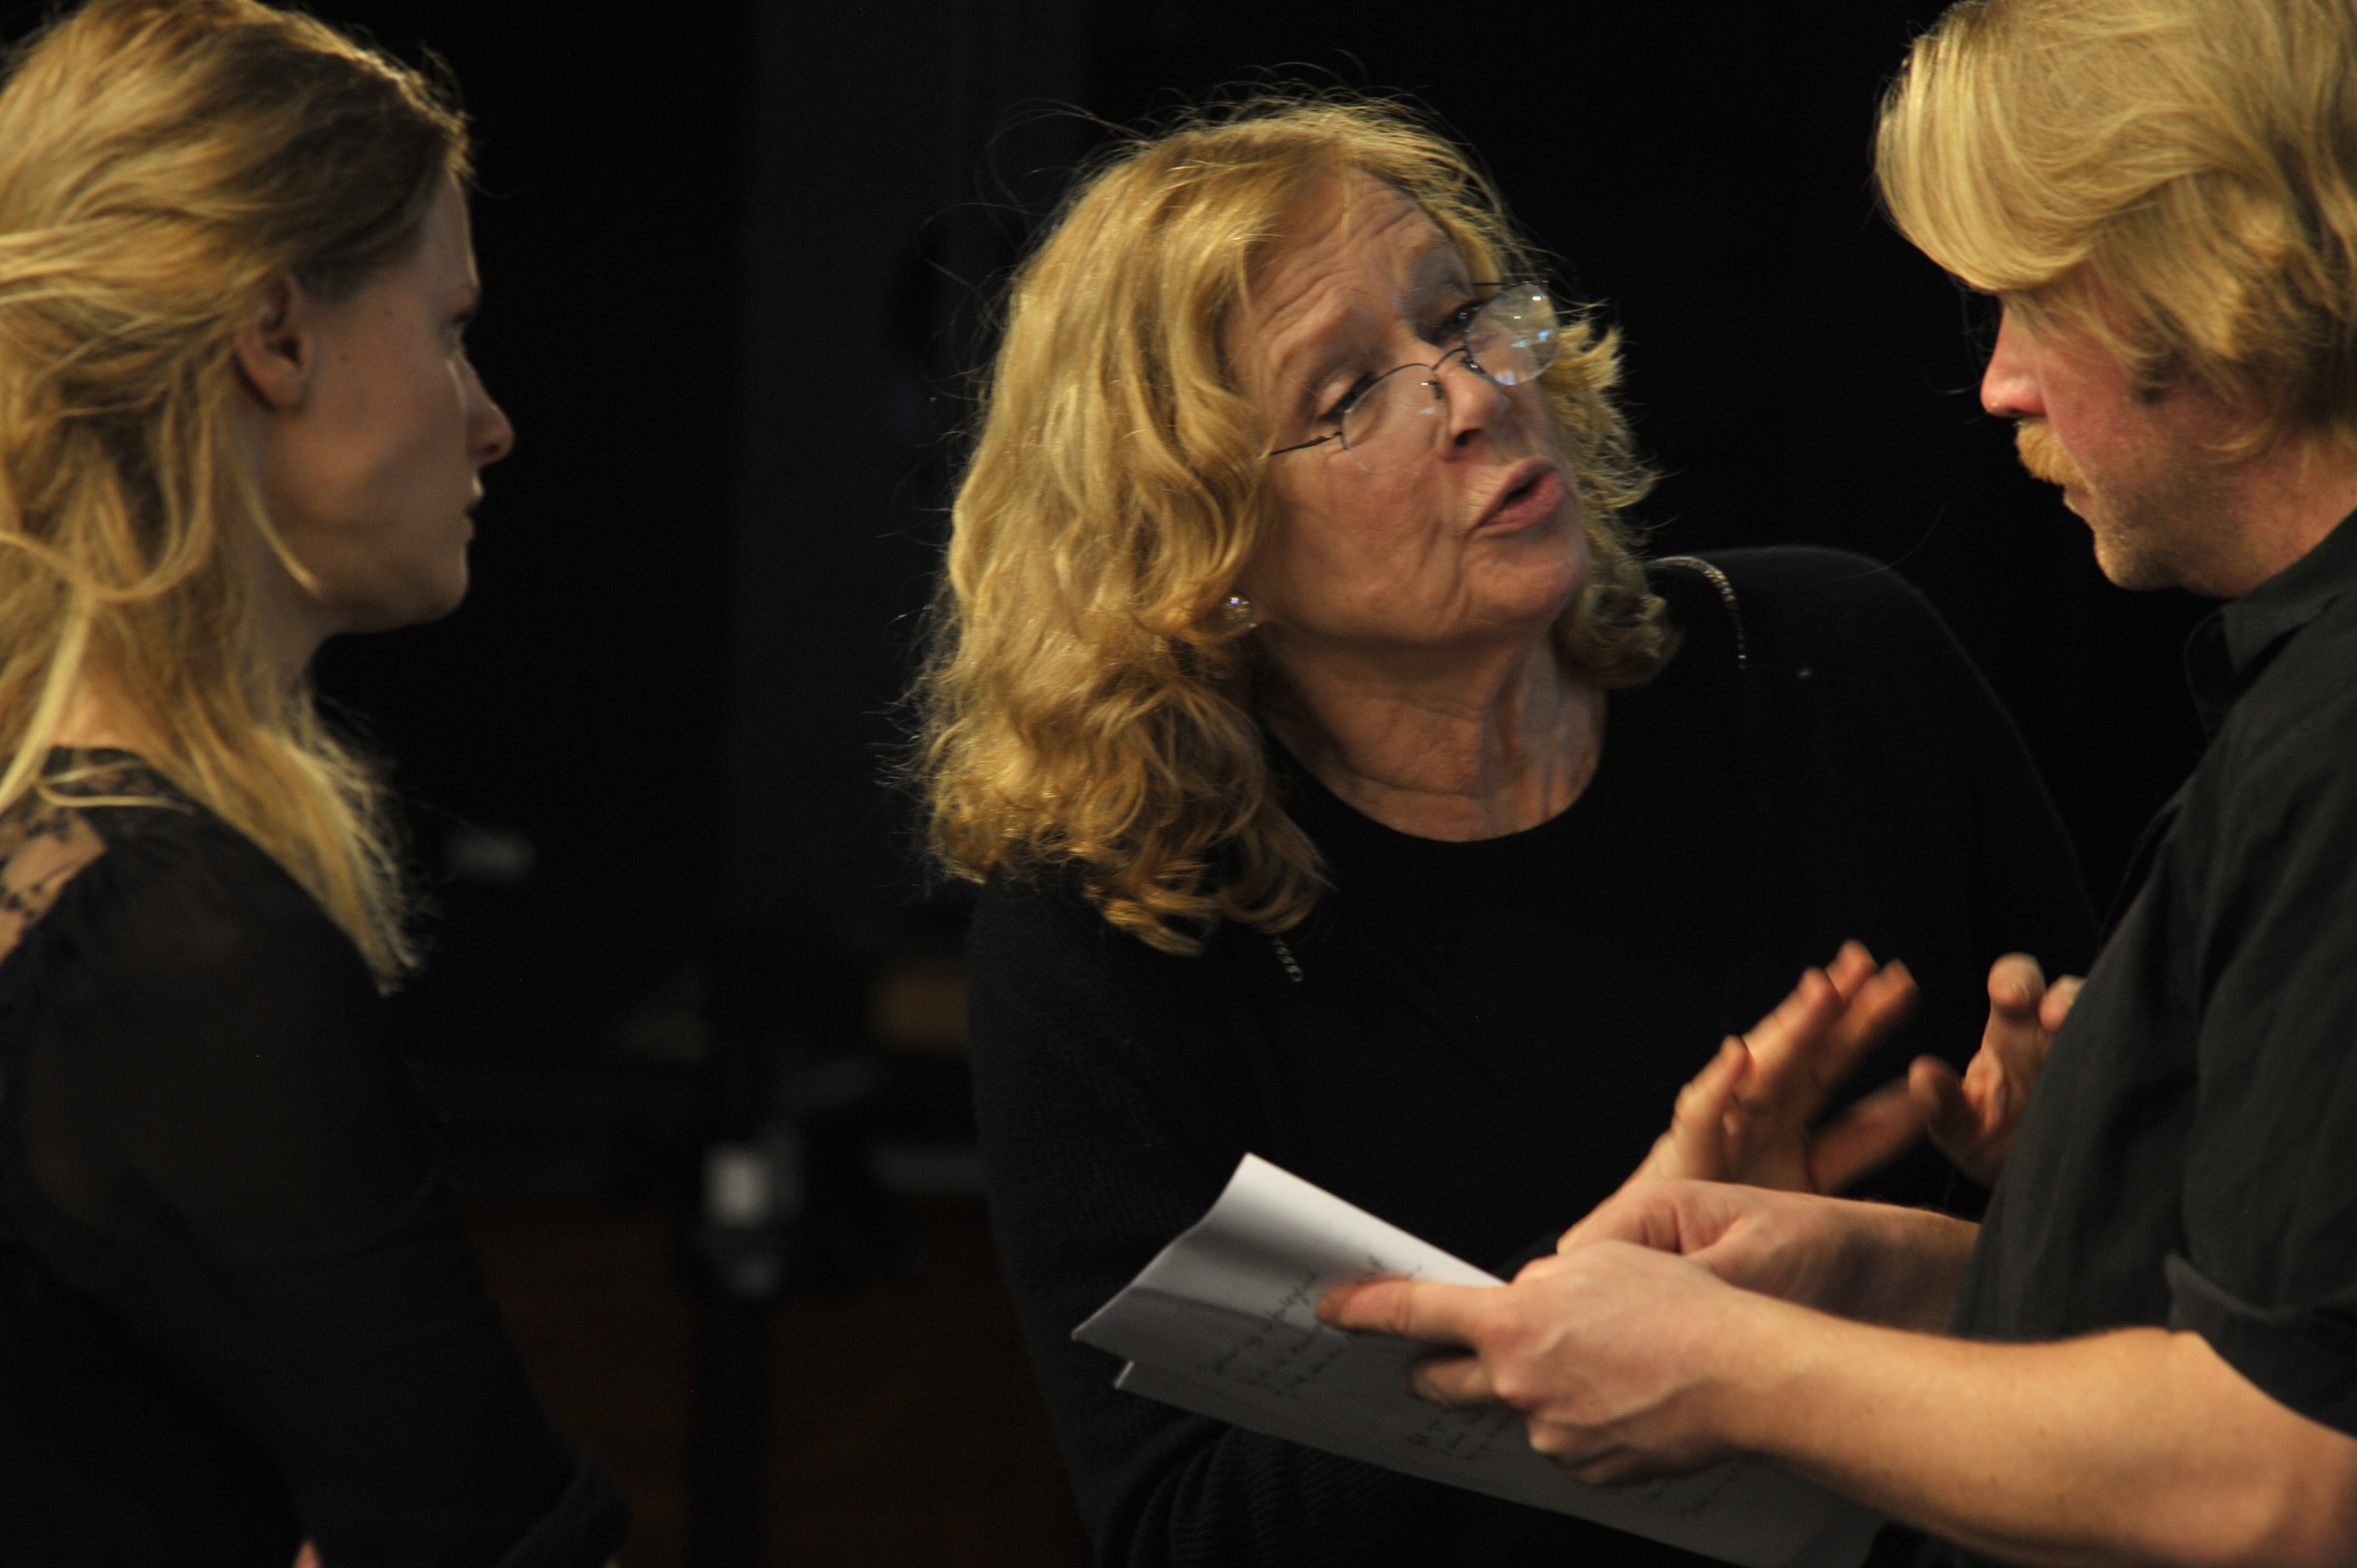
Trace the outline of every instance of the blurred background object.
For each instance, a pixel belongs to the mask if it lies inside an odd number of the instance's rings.
[[[907,803],[883,787],[975,368],[987,349],[993,289],[1104,127],[1169,111],[1216,89],[1282,81],[1405,91],[1470,141],[1577,295],[1598,301],[1625,333],[1636,428],[1668,477],[1641,511],[1662,553],[1803,541],[1892,562],[1938,606],[2021,723],[2073,830],[2100,906],[2146,816],[2188,768],[2199,739],[2177,675],[2177,644],[2201,605],[2104,586],[2079,523],[2015,467],[2007,428],[1979,414],[1971,305],[1874,215],[1867,152],[1878,88],[1937,0],[1843,0],[1794,9],[1573,4],[1477,15],[1295,0],[905,0],[838,6],[726,0],[604,13],[410,0],[317,0],[321,12],[413,59],[430,48],[454,70],[481,134],[477,237],[488,293],[475,358],[521,432],[516,456],[488,476],[470,603],[445,624],[330,646],[322,687],[397,763],[418,865],[434,883],[433,963],[397,1005],[448,1123],[450,1163],[496,1290],[557,1420],[600,1453],[640,1511],[631,1568],[816,1563],[1048,1565],[1082,1560],[1067,1489],[996,1275],[964,1082],[961,895],[925,879]]]

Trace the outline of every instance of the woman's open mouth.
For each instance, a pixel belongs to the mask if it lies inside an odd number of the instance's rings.
[[[1553,515],[1564,497],[1563,480],[1551,466],[1534,462],[1526,472],[1513,477],[1476,523],[1475,532],[1486,533],[1513,532],[1532,526]]]

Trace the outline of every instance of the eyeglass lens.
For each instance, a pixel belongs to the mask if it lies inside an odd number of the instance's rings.
[[[1434,438],[1433,418],[1448,406],[1445,369],[1407,364],[1390,371],[1371,385],[1342,416],[1342,444],[1367,472],[1380,474],[1408,467],[1427,452]],[[1499,388],[1528,384],[1555,360],[1559,347],[1560,321],[1546,291],[1533,285],[1514,285],[1488,302],[1468,325],[1462,344],[1442,359],[1460,357],[1480,380]]]

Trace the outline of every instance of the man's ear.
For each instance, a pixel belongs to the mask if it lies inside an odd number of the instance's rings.
[[[317,360],[317,342],[312,321],[317,306],[292,278],[282,278],[269,288],[236,328],[232,345],[246,386],[267,409],[285,412],[306,402]]]

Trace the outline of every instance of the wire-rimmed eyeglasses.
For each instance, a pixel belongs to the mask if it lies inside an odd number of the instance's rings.
[[[1463,318],[1460,340],[1432,364],[1401,364],[1361,384],[1318,421],[1335,424],[1330,433],[1265,454],[1270,457],[1338,442],[1366,472],[1375,476],[1410,467],[1431,450],[1438,413],[1448,406],[1442,368],[1461,356],[1468,370],[1493,387],[1513,387],[1533,381],[1553,363],[1558,354],[1561,323],[1550,294],[1537,284],[1510,284]]]

